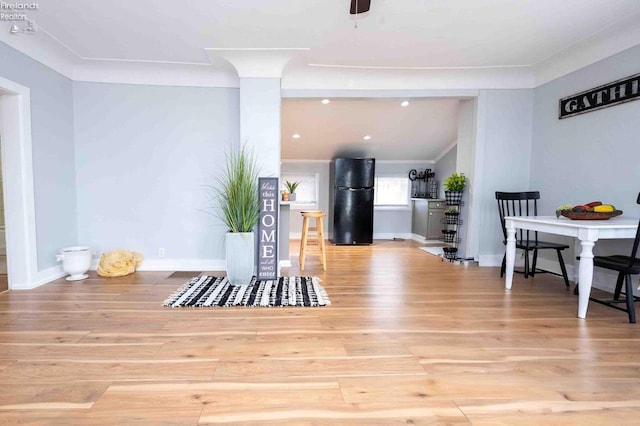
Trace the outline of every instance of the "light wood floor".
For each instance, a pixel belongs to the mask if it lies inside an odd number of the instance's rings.
[[[626,314],[591,302],[587,321],[576,319],[576,297],[566,290],[560,278],[546,274],[527,280],[516,274],[513,291],[505,291],[497,269],[449,264],[418,249],[417,243],[381,241],[370,247],[328,247],[328,270],[323,273],[317,258],[308,258],[305,274],[321,276],[333,304],[323,308],[255,308],[173,309],[161,307],[161,302],[192,274],[170,278],[170,272],[148,272],[117,279],[92,278],[76,283],[59,280],[31,291],[0,293],[0,424],[215,424],[432,424],[619,425],[640,423],[640,325],[629,324]],[[295,267],[285,273],[300,274]]]

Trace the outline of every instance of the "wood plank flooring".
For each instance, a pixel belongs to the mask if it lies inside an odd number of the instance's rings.
[[[161,302],[193,273],[141,272],[127,277],[106,279],[95,276],[80,282],[55,281],[37,289],[0,294],[0,424],[181,424],[284,424],[345,425],[397,424],[620,425],[640,424],[640,325],[629,324],[625,313],[591,302],[586,320],[576,319],[577,299],[556,276],[543,274],[527,280],[516,274],[512,291],[506,291],[497,269],[451,264],[418,249],[414,241],[378,241],[371,247],[327,247],[328,270],[323,272],[318,257],[309,256],[304,273],[321,277],[333,305],[320,308],[254,308],[174,309],[161,307]],[[299,268],[285,268],[285,274],[300,275]],[[298,253],[297,242],[292,242],[291,253]]]

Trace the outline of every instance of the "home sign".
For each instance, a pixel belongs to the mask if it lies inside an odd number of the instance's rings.
[[[603,108],[634,100],[640,99],[640,73],[635,75],[600,86],[559,100],[559,119],[565,118]]]
[[[259,224],[258,255],[258,263],[257,280],[273,280],[277,278],[278,270],[277,238],[278,232],[278,197],[279,193],[278,188],[278,178],[264,177],[259,177],[259,186],[260,218]]]

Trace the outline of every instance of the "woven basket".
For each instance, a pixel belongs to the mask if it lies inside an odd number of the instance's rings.
[[[461,203],[462,199],[463,192],[462,192],[445,191],[445,200],[447,205],[458,205]]]
[[[457,257],[457,248],[453,247],[444,247],[443,250],[444,258],[449,259],[456,259]]]
[[[454,230],[442,230],[443,236],[442,235],[442,240],[445,242],[451,243],[454,242],[456,231]]]
[[[561,215],[570,219],[575,220],[607,220],[613,217],[619,216],[623,214],[623,211],[619,210],[616,210],[612,212],[576,212],[568,210],[563,210],[565,211],[561,211]]]
[[[444,214],[445,218],[445,223],[448,224],[458,224],[459,222],[459,213],[454,214],[450,213],[446,213]]]

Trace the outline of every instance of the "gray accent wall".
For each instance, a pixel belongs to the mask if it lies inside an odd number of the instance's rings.
[[[637,162],[640,151],[640,100],[625,103],[560,120],[558,118],[558,103],[560,99],[640,72],[640,45],[598,62],[536,88],[534,101],[533,145],[531,163],[531,188],[541,191],[543,195],[541,205],[543,214],[552,214],[559,204],[581,204],[596,200],[611,203],[623,211],[625,216],[635,218],[640,217],[640,207],[635,203],[640,187],[640,167]],[[595,254],[628,249],[630,242],[600,241],[594,248]]]
[[[374,237],[388,239],[396,237],[403,238],[408,236],[412,231],[412,204],[410,200],[408,208],[375,208],[374,213]],[[407,177],[410,170],[414,169],[419,170],[430,169],[436,172],[437,177],[437,171],[434,164],[428,163],[399,163],[378,161],[376,164],[376,176],[391,176],[402,175]]]
[[[67,78],[1,42],[0,43],[0,76],[30,89],[31,103],[32,146],[33,174],[38,270],[41,271],[58,265],[55,255],[61,248],[77,244],[78,238],[77,227],[74,144],[73,82]]]
[[[478,128],[480,134],[476,142],[476,180],[473,184],[473,190],[480,191],[475,207],[475,230],[478,234],[478,256],[481,266],[500,263],[505,250],[495,195],[495,191],[525,191],[530,189],[529,179],[531,163],[531,155],[533,111],[533,90],[529,89],[512,90],[490,90],[482,91],[478,103]]]
[[[444,198],[444,180],[454,172],[456,171],[457,155],[457,146],[454,146],[441,158],[435,163],[436,174],[435,178],[438,183],[438,190],[440,198]]]
[[[159,258],[159,248],[165,248],[165,258],[175,260],[223,260],[226,228],[220,220],[212,214],[209,185],[213,184],[224,166],[226,152],[230,147],[237,148],[239,141],[239,89],[134,85],[76,82],[74,86],[75,122],[79,241],[101,252],[117,249],[140,251],[146,260]]]

